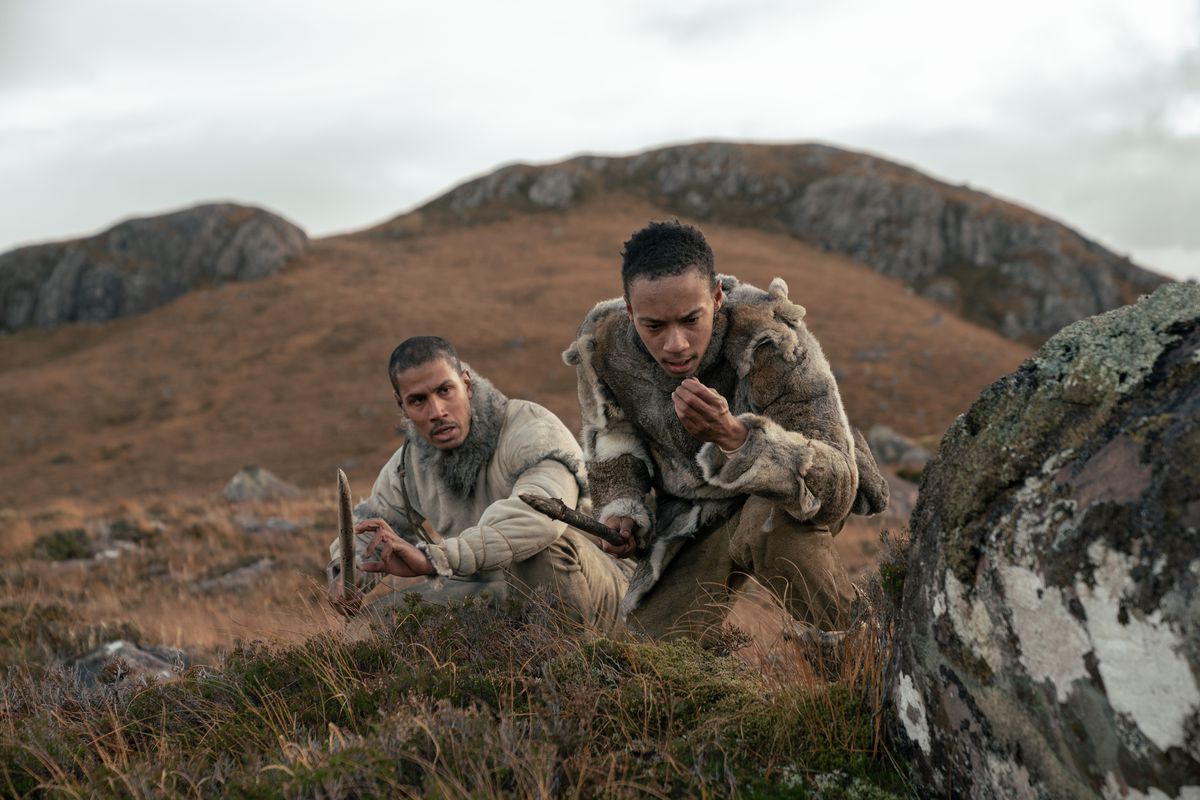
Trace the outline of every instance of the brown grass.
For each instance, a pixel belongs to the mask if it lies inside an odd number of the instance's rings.
[[[397,443],[396,414],[385,374],[387,354],[401,338],[420,333],[439,333],[457,343],[466,359],[508,393],[545,404],[572,426],[579,424],[573,374],[559,358],[586,310],[596,301],[619,293],[618,252],[632,230],[663,213],[625,196],[600,197],[574,212],[523,217],[451,231],[422,229],[401,239],[379,239],[367,233],[321,240],[283,273],[267,280],[192,292],[168,306],[136,318],[9,335],[0,351],[0,507],[42,507],[56,498],[145,500],[170,492],[215,493],[240,467],[254,462],[306,487],[325,486],[339,463],[363,491]],[[965,322],[908,293],[902,285],[842,257],[823,253],[780,234],[705,224],[721,269],[763,286],[777,274],[789,282],[792,298],[808,308],[807,322],[818,336],[837,374],[852,421],[863,428],[880,421],[910,435],[939,434],[985,385],[1016,366],[1028,350]]]

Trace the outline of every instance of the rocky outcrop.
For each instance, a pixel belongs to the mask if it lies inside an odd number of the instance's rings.
[[[784,231],[827,250],[843,253],[901,281],[960,315],[1014,339],[1040,342],[1070,322],[1126,304],[1167,281],[1056,222],[977,191],[940,182],[912,169],[874,157],[821,145],[745,145],[729,143],[702,143],[657,150],[632,157],[613,158],[585,156],[550,166],[513,165],[462,185],[414,213],[424,221],[483,222],[516,212],[563,211],[603,192],[623,191],[642,196],[663,208],[665,214]],[[398,236],[411,235],[413,220],[408,215],[381,226],[379,234]]]
[[[107,643],[67,663],[65,669],[76,674],[83,686],[111,685],[125,680],[160,681],[173,679],[180,670],[188,665],[188,657],[183,651],[164,647],[143,646],[124,640],[115,640]]]
[[[229,501],[235,503],[254,501],[266,501],[299,497],[302,493],[298,487],[279,478],[268,470],[256,465],[248,465],[238,472],[223,489],[223,496]]]
[[[895,467],[897,472],[906,479],[918,477],[931,457],[929,451],[885,425],[873,425],[867,435],[867,442],[878,464]]]
[[[300,228],[267,211],[230,204],[201,206],[167,215],[126,221],[101,234],[85,239],[25,247],[0,255],[0,332],[30,327],[52,328],[70,322],[99,322],[143,312],[166,303],[197,286],[258,279],[276,273],[287,261],[308,249],[308,238]]]
[[[911,523],[912,543],[899,627],[894,692],[898,736],[909,747],[923,794],[986,798],[1195,797],[1200,791],[1200,427],[1200,285],[1170,284],[1132,306],[1075,323],[1058,334],[1016,372],[993,384],[951,428],[925,470]]]

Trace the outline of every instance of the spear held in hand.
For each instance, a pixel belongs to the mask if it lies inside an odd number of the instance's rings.
[[[351,508],[351,495],[348,479],[344,472],[339,468],[337,472],[337,480],[339,500],[339,538],[341,545],[341,561],[343,585],[343,597],[349,598],[355,590],[354,575],[354,557],[355,553],[354,542],[353,520]]]
[[[625,545],[625,541],[618,532],[608,527],[600,522],[569,507],[558,498],[549,498],[528,494],[520,494],[520,499],[539,512],[553,519],[563,521],[573,527],[602,539],[612,545],[619,547]]]

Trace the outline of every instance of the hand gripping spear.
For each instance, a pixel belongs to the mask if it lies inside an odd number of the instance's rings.
[[[612,545],[619,547],[626,543],[618,532],[613,530],[596,520],[569,507],[558,498],[547,498],[529,494],[520,494],[520,499],[539,512],[553,519],[563,521],[571,526],[602,539]]]
[[[343,597],[349,599],[356,590],[354,579],[354,558],[355,552],[354,541],[353,520],[351,508],[351,495],[348,479],[344,472],[339,468],[337,472],[337,480],[339,500],[339,538],[341,546],[341,562],[343,585]]]

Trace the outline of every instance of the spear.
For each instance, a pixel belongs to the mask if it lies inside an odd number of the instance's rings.
[[[354,575],[354,556],[355,552],[354,543],[353,520],[351,508],[351,493],[347,477],[340,467],[337,471],[337,480],[339,500],[339,538],[341,545],[341,561],[343,584],[343,597],[350,598],[355,590]]]
[[[571,526],[602,539],[615,546],[623,546],[625,541],[618,532],[568,506],[558,498],[549,498],[528,494],[519,494],[520,499],[539,512],[553,519],[565,522]]]

